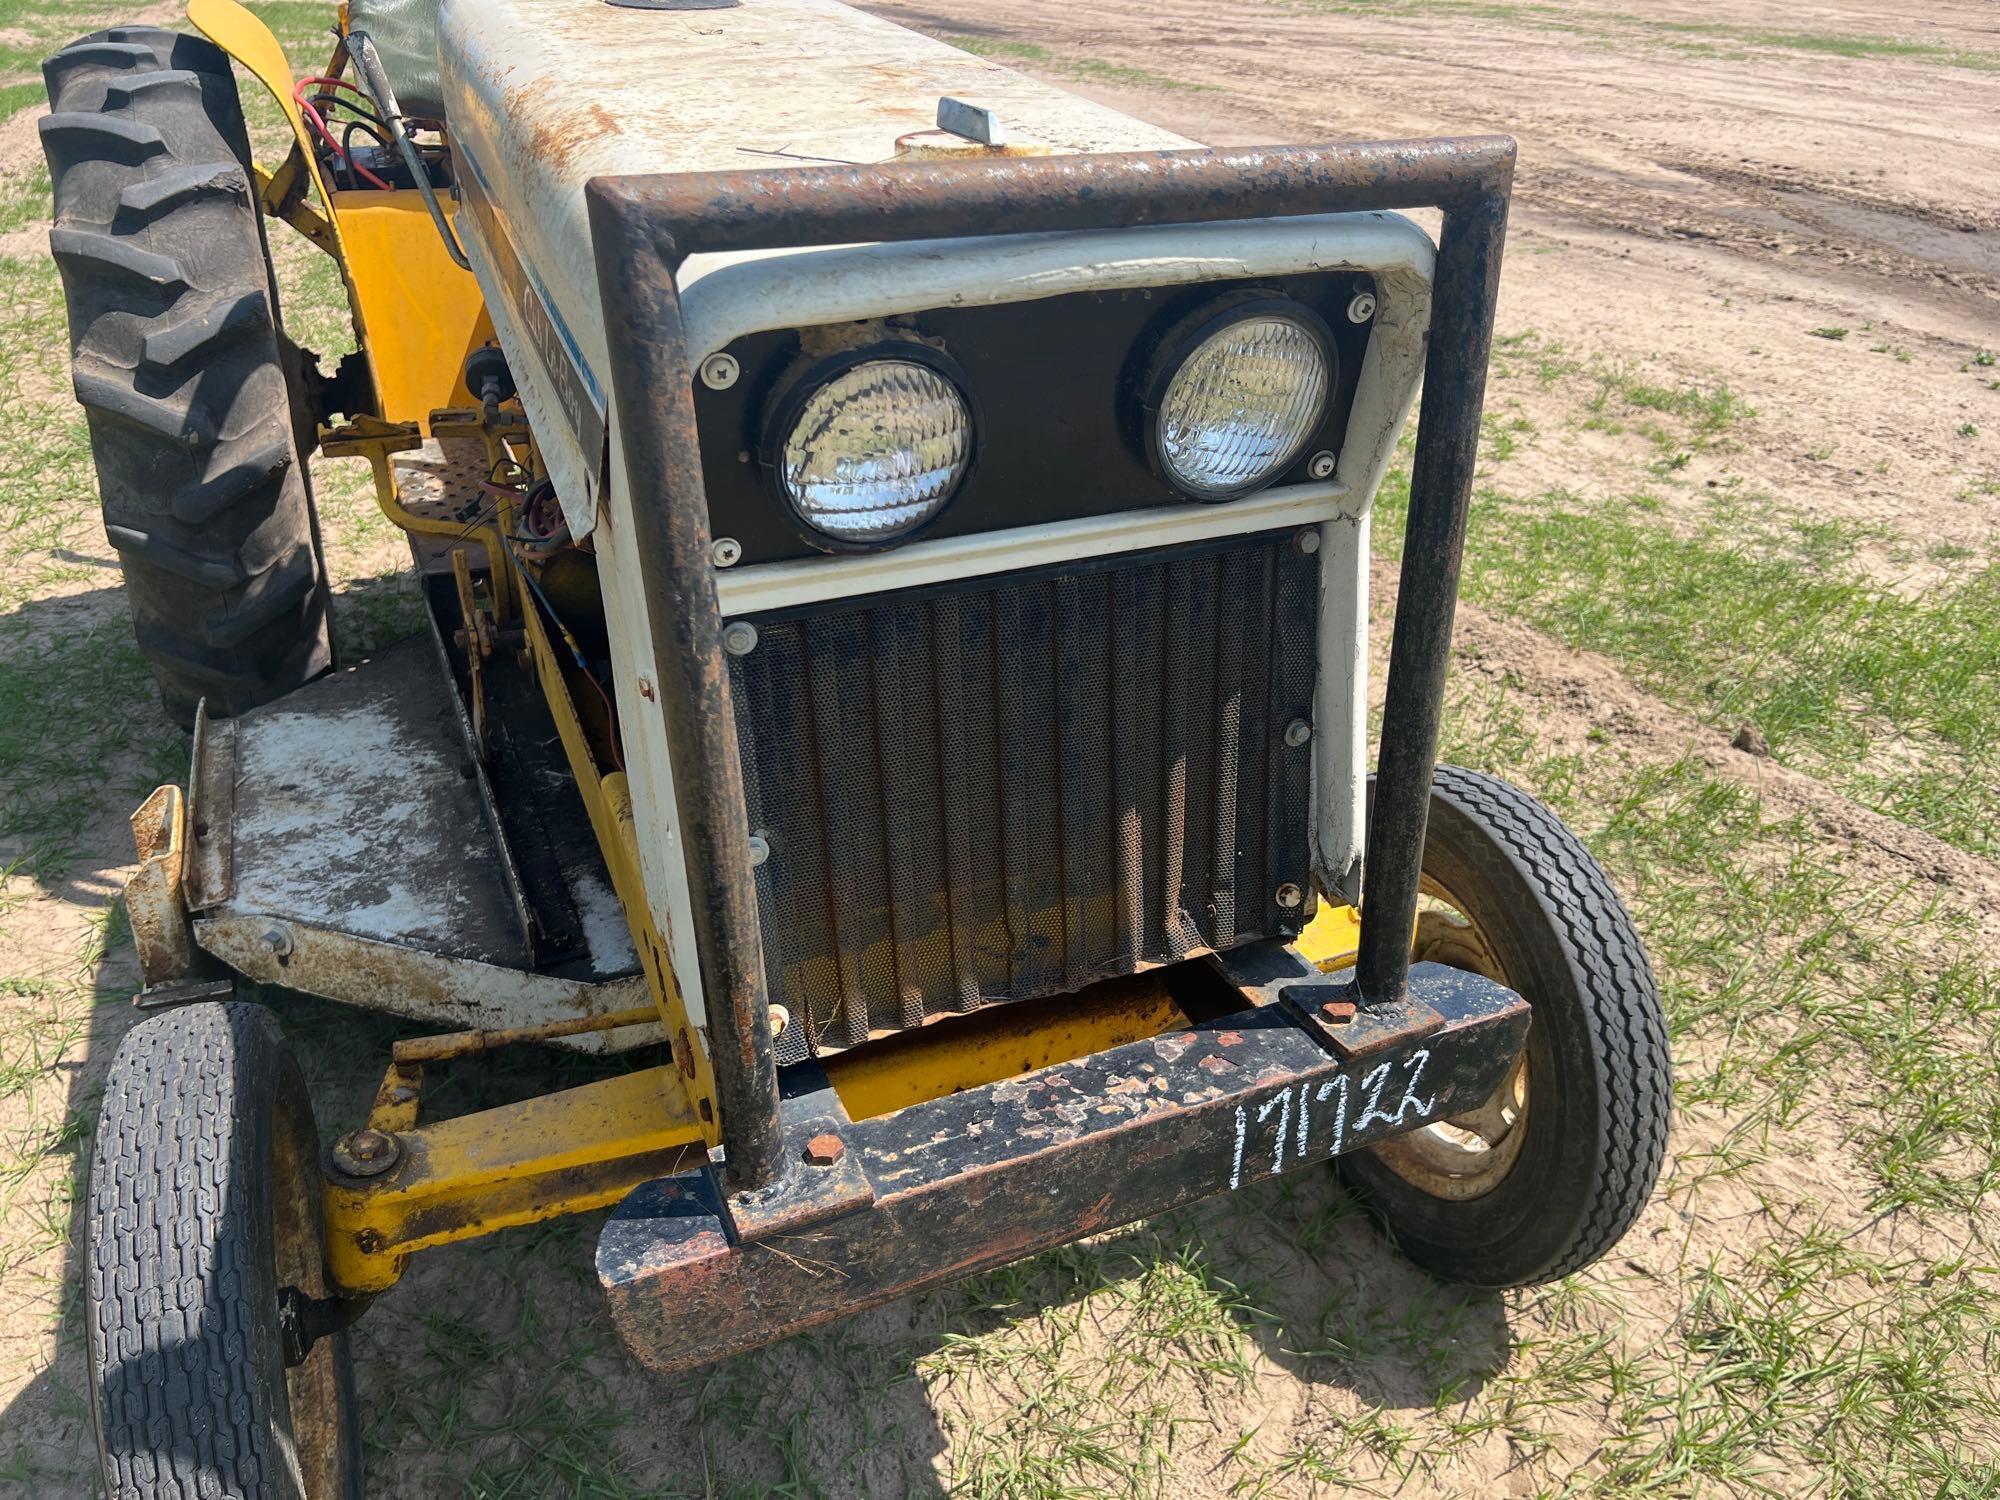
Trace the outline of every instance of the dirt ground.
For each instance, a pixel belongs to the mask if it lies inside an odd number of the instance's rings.
[[[2000,867],[1980,830],[1892,815],[1848,771],[1923,748],[1738,749],[1710,694],[1657,663],[1584,650],[1497,585],[1469,589],[1459,635],[1452,753],[1514,774],[1578,818],[1632,901],[1669,991],[1682,1093],[1668,1173],[1656,1200],[1610,1262],[1557,1288],[1497,1297],[1436,1287],[1375,1238],[1329,1179],[1299,1180],[1140,1226],[678,1381],[652,1379],[619,1351],[591,1277],[592,1218],[425,1257],[356,1331],[374,1494],[1678,1494],[2000,1495],[1993,1138]],[[1705,538],[1721,503],[1801,536],[1838,535],[1840,573],[1912,607],[1993,572],[2000,477],[2000,15],[1988,4],[1768,6],[1737,0],[1645,6],[1352,0],[995,0],[981,8],[878,3],[872,9],[1216,145],[1506,131],[1521,141],[1480,500],[1500,516],[1543,502],[1587,509],[1645,497],[1644,524],[1665,539]],[[181,750],[165,727],[141,718],[96,740],[59,859],[0,832],[0,1079],[0,1491],[91,1493],[71,1218],[80,1158],[132,975],[110,907],[131,855],[123,814]],[[125,619],[89,493],[62,493],[46,518],[17,469],[0,499],[12,545],[0,657],[26,673],[50,640],[117,638]],[[1915,1035],[1954,1042],[1936,1074],[1873,1057],[1826,950],[1910,977]],[[342,1059],[356,1028],[331,1006],[273,997],[306,1052],[323,1120],[354,1118],[372,1081]],[[362,527],[340,553],[353,618],[393,618],[398,595],[383,537]],[[1919,1191],[1873,1145],[1962,1094],[1969,1125],[1940,1132]],[[42,360],[1,388],[16,417],[62,401],[60,364]],[[39,155],[27,109],[0,123],[0,173],[22,182]],[[0,220],[0,257],[38,255],[40,226]],[[1990,807],[1990,759],[1961,766]],[[1836,570],[1803,553],[1801,586]]]

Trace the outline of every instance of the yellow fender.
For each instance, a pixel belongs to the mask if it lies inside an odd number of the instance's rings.
[[[476,404],[461,382],[465,356],[494,336],[475,277],[450,262],[418,192],[340,191],[325,179],[294,93],[295,75],[282,47],[265,23],[236,0],[188,0],[188,21],[264,85],[288,119],[318,202],[328,207],[326,219],[311,211],[291,221],[339,263],[360,345],[368,354],[379,414],[388,422],[427,425],[432,410]]]

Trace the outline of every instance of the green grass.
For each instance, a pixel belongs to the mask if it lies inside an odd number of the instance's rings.
[[[1659,502],[1643,493],[1588,505],[1559,492],[1515,500],[1489,491],[1479,497],[1467,550],[1466,597],[1519,618],[1569,644],[1611,656],[1648,688],[1725,731],[1747,721],[1764,733],[1779,758],[1822,777],[1878,810],[1982,856],[2000,854],[1990,803],[2000,780],[2000,751],[1991,730],[2000,720],[2000,570],[1989,565],[1914,599],[1874,581],[1853,559],[1855,537],[1838,527],[1810,527],[1783,520],[1759,502],[1719,498],[1683,529],[1661,523]],[[1383,508],[1391,536],[1397,523],[1396,495]]]
[[[1108,63],[1097,59],[1076,57],[1027,42],[945,31],[937,33],[939,38],[964,51],[1015,66],[1047,72],[1079,81],[1100,83],[1111,86],[1172,91],[1200,92],[1207,86],[1175,78],[1151,70]]]

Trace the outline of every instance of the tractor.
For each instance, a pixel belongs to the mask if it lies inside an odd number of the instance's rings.
[[[236,0],[188,0],[189,34],[131,25],[81,38],[46,63],[53,233],[108,535],[165,708],[191,731],[189,772],[133,815],[138,862],[125,890],[144,986],[107,1083],[83,1210],[90,1400],[109,1495],[355,1496],[363,1492],[349,1328],[421,1252],[564,1214],[603,1212],[596,1261],[612,1324],[646,1367],[685,1371],[953,1279],[1278,1175],[1333,1169],[1413,1261],[1438,1277],[1495,1289],[1568,1276],[1607,1252],[1646,1204],[1663,1157],[1672,1081],[1658,993],[1633,923],[1593,856],[1542,804],[1491,775],[1437,764],[1448,658],[1516,149],[1505,136],[1213,150],[831,0],[351,0],[330,15],[330,60],[306,73]],[[308,462],[365,460],[382,515],[405,533],[425,627],[371,654],[341,650]],[[404,1017],[367,1115],[322,1128],[263,986]],[[1377,759],[1369,765],[1370,513],[1422,385]],[[594,1080],[458,1116],[426,1108],[426,1077],[528,1043],[606,1054]],[[331,369],[285,334],[271,238],[293,231],[335,263],[358,348]],[[291,127],[281,158],[253,154],[239,89],[266,89]]]

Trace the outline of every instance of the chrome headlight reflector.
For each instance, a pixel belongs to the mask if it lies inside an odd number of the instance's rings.
[[[809,388],[786,429],[776,459],[777,478],[787,500],[803,524],[835,543],[864,547],[895,540],[923,525],[943,509],[965,475],[974,450],[973,416],[965,395],[948,376],[924,361],[889,356],[854,363]]]
[[[1237,498],[1264,486],[1295,461],[1323,420],[1332,379],[1331,344],[1318,318],[1306,308],[1261,301],[1205,322],[1181,348],[1185,350],[1159,390],[1150,420],[1153,461],[1168,480],[1196,500],[1219,501]]]

